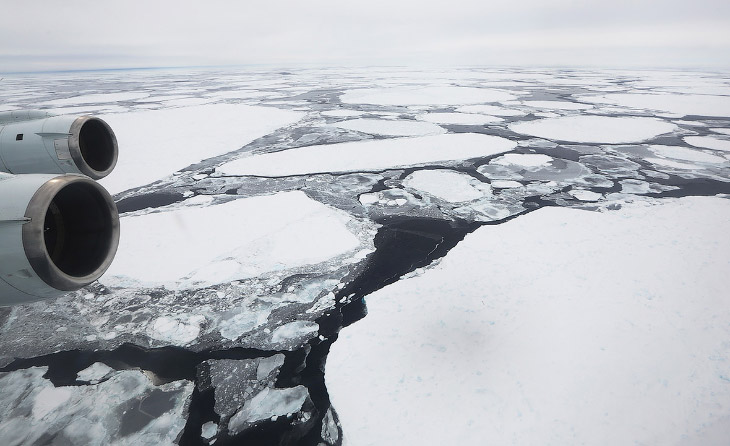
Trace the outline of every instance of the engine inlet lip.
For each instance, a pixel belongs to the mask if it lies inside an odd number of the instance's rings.
[[[56,289],[64,291],[75,291],[95,281],[106,271],[113,261],[118,246],[120,232],[118,212],[115,204],[112,198],[106,190],[93,180],[85,176],[76,174],[68,174],[51,179],[43,184],[32,197],[26,209],[25,216],[31,220],[24,224],[22,230],[22,239],[24,251],[31,266],[37,275],[47,284]],[[102,198],[102,204],[110,214],[110,233],[108,249],[96,268],[88,274],[77,276],[67,274],[58,267],[51,258],[46,247],[44,235],[44,222],[47,210],[58,193],[66,187],[76,183],[84,184],[93,188]]]
[[[104,120],[90,116],[81,116],[74,120],[69,130],[68,144],[70,153],[72,158],[80,172],[95,180],[98,180],[107,176],[113,170],[116,165],[118,157],[118,145],[115,134],[111,128]],[[109,155],[110,159],[104,169],[97,169],[90,166],[83,154],[80,140],[81,134],[84,124],[93,123],[102,126],[107,137],[111,152]]]

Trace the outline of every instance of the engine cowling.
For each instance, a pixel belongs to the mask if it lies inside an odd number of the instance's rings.
[[[41,111],[15,111],[0,113],[0,171],[16,174],[37,173],[78,173],[86,175],[93,179],[101,179],[110,173],[115,167],[118,156],[118,148],[115,134],[106,122],[93,116],[53,116]]]
[[[60,175],[0,175],[0,306],[17,304],[55,297],[83,287],[98,279],[110,265],[115,255],[119,239],[119,219],[115,204],[108,192],[96,182],[85,176],[74,174]]]

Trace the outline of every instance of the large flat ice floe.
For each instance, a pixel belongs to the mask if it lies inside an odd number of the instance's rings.
[[[184,207],[168,211],[121,218],[122,236],[116,258],[100,282],[110,286],[131,286],[202,287],[234,280],[253,277],[268,272],[321,262],[359,247],[359,241],[347,228],[350,217],[346,214],[308,198],[303,192],[287,192],[278,194],[234,200],[223,204],[200,207]],[[158,338],[194,336],[186,323],[181,332],[180,322],[164,320],[157,323]]]
[[[446,133],[446,130],[439,126],[429,122],[424,122],[409,120],[364,119],[353,119],[330,124],[339,128],[377,135],[392,136],[419,136],[434,135]]]
[[[513,123],[508,126],[513,132],[555,140],[564,141],[594,143],[624,143],[639,142],[651,139],[659,135],[669,133],[679,129],[676,125],[656,118],[642,117],[572,116],[549,118]]]
[[[256,139],[282,127],[298,121],[304,113],[273,108],[242,105],[213,104],[170,109],[103,115],[116,134],[119,146],[119,159],[115,170],[101,182],[112,194],[150,183],[198,161],[238,149]]]
[[[730,100],[725,96],[698,95],[686,94],[662,94],[640,93],[617,93],[598,96],[579,97],[581,101],[602,104],[609,104],[637,109],[654,110],[684,116],[691,115],[721,117],[730,117]]]
[[[517,97],[505,91],[482,88],[446,86],[439,87],[433,86],[431,87],[399,87],[375,89],[356,89],[345,92],[340,98],[343,103],[356,104],[370,104],[387,106],[426,105],[450,105],[477,104],[489,102],[499,102],[513,100]]]
[[[727,298],[727,274],[730,267],[730,240],[723,231],[730,223],[730,200],[713,197],[690,197],[646,207],[635,206],[605,213],[547,207],[498,226],[484,226],[468,236],[436,266],[419,276],[401,280],[366,297],[368,316],[341,331],[328,356],[326,378],[328,391],[350,445],[411,444],[724,444],[730,435],[730,302]]]
[[[374,171],[399,167],[428,164],[489,156],[509,151],[516,147],[516,143],[504,138],[489,135],[465,133],[368,141],[361,141],[335,144],[311,146],[267,154],[249,156],[222,165],[216,170],[229,175],[287,176],[329,172]]]

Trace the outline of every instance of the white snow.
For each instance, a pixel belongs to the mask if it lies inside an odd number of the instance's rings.
[[[657,118],[641,117],[572,116],[542,119],[513,123],[508,126],[514,132],[555,140],[594,143],[621,143],[638,142],[653,138],[659,135],[668,133],[678,130],[677,126]]]
[[[491,194],[491,187],[487,184],[483,183],[471,176],[466,174],[449,170],[420,170],[411,174],[402,181],[404,186],[422,191],[449,202],[455,203],[475,200]]]
[[[529,106],[535,108],[545,109],[572,110],[584,110],[593,108],[593,105],[587,104],[583,104],[574,102],[562,101],[523,101],[523,105]]]
[[[303,192],[295,191],[235,200],[221,204],[203,207],[192,207],[121,218],[122,235],[116,258],[100,281],[108,286],[163,285],[170,288],[187,287],[201,287],[259,275],[266,272],[321,262],[359,247],[359,241],[345,226],[352,218],[345,213],[331,208],[309,198]]]
[[[516,99],[514,95],[504,91],[482,88],[445,86],[433,87],[399,87],[376,89],[356,89],[345,92],[340,98],[343,103],[356,104],[366,104],[403,106],[410,105],[446,105],[477,104],[487,102],[498,102]]]
[[[394,136],[419,136],[434,135],[446,133],[446,130],[432,123],[406,120],[365,119],[355,119],[353,120],[341,121],[331,124],[331,125],[339,128],[377,135]]]
[[[490,161],[490,164],[504,165],[505,166],[511,165],[523,167],[539,167],[549,165],[553,158],[547,155],[541,154],[505,154]]]
[[[502,118],[494,116],[468,113],[452,113],[444,112],[442,113],[428,113],[417,116],[417,119],[429,122],[441,124],[470,125],[480,125],[505,121]]]
[[[70,387],[45,387],[35,395],[32,411],[33,418],[37,420],[41,419],[68,401],[71,397],[73,392]]]
[[[727,159],[701,151],[701,150],[675,146],[657,145],[651,145],[647,148],[658,155],[678,160],[691,161],[706,163],[723,163],[727,162]]]
[[[516,147],[516,143],[501,137],[479,134],[447,134],[431,136],[368,141],[363,141],[311,146],[272,153],[246,157],[223,164],[217,170],[225,174],[236,175],[286,176],[326,172],[375,171],[398,167],[429,164],[433,162],[467,159],[488,156],[508,151]]]
[[[367,296],[368,316],[341,331],[328,356],[325,378],[330,399],[339,415],[348,445],[415,444],[652,444],[705,444],[701,437],[726,430],[730,414],[730,302],[727,298],[727,276],[730,266],[730,239],[724,232],[730,223],[730,200],[712,197],[689,197],[654,206],[634,206],[604,213],[546,207],[497,226],[484,226],[468,236],[425,274],[402,280]],[[715,444],[723,444],[728,437],[717,436]]]
[[[527,113],[519,110],[510,109],[492,105],[469,105],[456,108],[456,112],[469,113],[478,113],[490,115],[503,116],[523,116]]]
[[[726,140],[713,137],[709,136],[689,136],[684,138],[684,141],[691,145],[698,147],[730,152],[730,140]]]
[[[213,104],[171,109],[138,111],[121,114],[110,114],[101,116],[111,127],[116,135],[119,147],[119,158],[115,171],[99,182],[112,193],[150,183],[198,161],[238,149],[256,139],[284,126],[294,123],[302,117],[303,113],[267,107],[223,104]]]
[[[655,110],[675,114],[681,116],[693,115],[723,117],[730,117],[730,101],[728,97],[722,96],[682,94],[623,93],[617,93],[600,96],[583,96],[578,99],[586,102],[616,105],[638,109]]]

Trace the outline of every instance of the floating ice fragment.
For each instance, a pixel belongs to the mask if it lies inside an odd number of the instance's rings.
[[[209,440],[213,438],[217,434],[218,430],[218,425],[212,421],[208,421],[202,425],[201,430],[201,437],[205,439],[205,440]]]
[[[684,141],[691,145],[698,147],[706,148],[715,150],[724,151],[730,152],[730,140],[726,140],[713,137],[709,136],[689,136],[684,138]],[[730,102],[730,99],[727,101]]]
[[[330,110],[321,112],[321,115],[329,117],[349,117],[358,116],[362,114],[362,112],[354,110],[342,109],[338,109],[336,110]]]
[[[581,201],[596,201],[602,198],[602,194],[596,192],[580,189],[574,189],[568,192],[568,193],[577,199]]]
[[[432,123],[407,120],[362,119],[356,119],[354,120],[341,121],[330,125],[340,128],[371,134],[390,136],[418,136],[435,135],[445,133],[446,130]]]
[[[481,125],[500,122],[504,121],[504,119],[499,117],[479,114],[463,113],[429,113],[417,116],[417,119],[433,123],[450,125]]]
[[[553,158],[547,155],[541,154],[506,154],[492,160],[490,163],[507,166],[511,165],[523,167],[537,167],[549,165]]]
[[[523,111],[512,109],[506,108],[490,105],[469,105],[456,108],[456,112],[467,113],[477,113],[489,115],[501,116],[505,116],[509,117],[514,116],[523,116],[527,114]]]
[[[675,114],[679,116],[693,115],[704,116],[730,117],[730,100],[724,96],[699,95],[683,94],[619,93],[600,96],[583,96],[578,99],[586,102],[618,105],[638,109],[657,110]]]
[[[304,339],[310,338],[317,334],[320,326],[315,322],[303,320],[288,323],[277,328],[272,334],[271,342],[289,350],[292,349],[292,346],[301,344]]]
[[[273,417],[286,416],[301,411],[305,403],[309,398],[309,394],[306,387],[300,385],[293,388],[286,388],[282,389],[272,388],[265,388],[259,392],[256,396],[246,403],[244,407],[231,418],[228,424],[228,428],[229,434],[234,435],[259,422],[270,419]]]
[[[724,163],[728,161],[721,157],[704,152],[700,150],[687,148],[683,147],[662,145],[651,145],[647,148],[658,155],[678,160],[701,162],[702,163]]]
[[[486,195],[491,195],[491,190],[490,186],[467,174],[449,170],[419,170],[406,177],[403,181],[404,186],[419,190],[430,194],[446,201],[454,203],[469,201],[484,197]]]
[[[463,133],[407,138],[401,138],[311,146],[242,158],[222,165],[217,169],[222,173],[235,175],[287,176],[326,172],[375,171],[398,167],[428,164],[453,160],[460,160],[488,156],[508,151],[516,147],[516,143],[507,139],[496,136],[470,133]]]
[[[619,143],[638,142],[653,138],[659,135],[672,132],[679,128],[675,125],[656,118],[640,117],[573,116],[566,117],[550,118],[519,122],[510,124],[509,128],[515,132],[555,140],[594,143]]]
[[[419,87],[413,88],[403,87],[380,89],[359,89],[347,91],[339,98],[343,103],[356,104],[396,105],[444,105],[475,104],[487,102],[496,102],[512,100],[515,96],[503,91],[483,88],[461,87]]]
[[[505,189],[509,188],[522,187],[522,183],[512,180],[495,180],[490,183],[493,188],[500,189]]]
[[[560,101],[523,101],[523,104],[535,108],[547,109],[570,110],[583,110],[593,108],[593,105],[589,104],[583,104],[574,102]]]
[[[726,135],[730,135],[730,129],[726,128],[711,128],[710,130],[714,132]]]
[[[91,365],[85,369],[78,372],[77,375],[77,380],[84,381],[88,381],[92,384],[96,384],[109,374],[115,370],[105,364],[100,362],[96,362]]]
[[[183,346],[189,344],[197,338],[200,332],[202,323],[205,322],[205,316],[198,314],[178,314],[180,315],[162,316],[154,320],[149,331],[149,335],[154,338],[163,341],[176,345]]]

